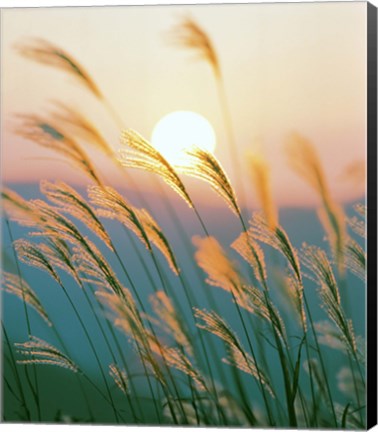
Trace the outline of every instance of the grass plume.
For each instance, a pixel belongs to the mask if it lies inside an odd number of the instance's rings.
[[[129,393],[129,388],[128,379],[125,371],[115,364],[111,364],[110,366],[109,364],[109,373],[112,378],[117,386],[125,395]]]
[[[53,150],[63,156],[70,162],[77,167],[92,179],[96,184],[101,184],[100,179],[88,156],[75,139],[68,136],[53,122],[38,115],[19,115],[20,124],[16,130],[18,135],[48,149]]]
[[[269,228],[274,229],[278,223],[277,211],[272,198],[270,173],[268,164],[261,154],[255,153],[250,153],[248,156],[248,160],[250,168],[250,172],[260,204]]]
[[[161,177],[167,185],[168,184],[192,209],[193,205],[184,185],[173,168],[169,163],[148,141],[135,131],[131,129],[129,129],[122,132],[121,139],[122,144],[129,147],[129,149],[123,149],[119,151],[118,161],[125,167],[140,169],[154,173]]]
[[[178,313],[169,297],[168,297],[164,291],[158,291],[158,292],[150,296],[150,301],[153,309],[159,320],[158,324],[162,326],[166,333],[172,336],[173,340],[181,347],[184,348],[189,355],[193,355],[192,345],[188,336],[187,331],[183,326],[183,322],[178,315]]]
[[[171,269],[177,276],[180,272],[173,252],[167,239],[162,230],[152,216],[144,209],[139,209],[133,206],[122,196],[114,189],[110,187],[98,187],[94,186],[88,188],[88,194],[92,204],[99,206],[97,212],[100,216],[118,221],[133,232],[143,244],[148,251],[152,252],[152,243],[162,253]]]
[[[55,182],[41,181],[40,186],[41,192],[64,213],[67,213],[79,220],[91,230],[95,234],[113,251],[113,248],[111,240],[106,230],[92,209],[78,192],[64,182]]]
[[[287,144],[286,148],[290,166],[316,191],[321,199],[323,207],[319,211],[319,217],[329,237],[330,243],[337,261],[339,270],[343,273],[344,261],[344,251],[346,235],[344,214],[341,208],[332,199],[321,163],[314,147],[307,139],[298,134],[292,134]]]
[[[339,288],[330,263],[324,251],[314,246],[305,246],[303,250],[303,262],[314,274],[320,287],[320,293],[324,307],[332,321],[334,322],[348,350],[354,355],[356,355],[357,350],[352,321],[347,319],[342,308],[340,298]]]
[[[262,280],[266,281],[267,277],[266,271],[264,254],[262,249],[254,240],[250,232],[242,232],[236,240],[232,243],[231,247],[238,252],[241,257],[249,264],[252,269],[257,280],[262,281]]]
[[[235,193],[226,173],[215,156],[208,151],[197,147],[194,147],[185,151],[185,164],[177,165],[174,167],[178,172],[207,182],[216,193],[220,195],[234,213],[238,216],[240,215],[240,211]]]
[[[272,390],[266,378],[262,374],[261,370],[258,370],[254,361],[250,354],[248,354],[242,345],[237,336],[223,318],[214,312],[210,312],[203,310],[195,309],[195,315],[198,320],[197,326],[202,329],[211,333],[222,339],[225,344],[229,354],[229,358],[223,359],[224,362],[235,366],[244,372],[252,376],[259,381],[263,376],[263,383],[271,394],[273,396]]]
[[[190,50],[195,53],[198,58],[208,63],[217,77],[221,76],[221,72],[217,55],[211,40],[205,31],[197,24],[195,20],[190,17],[186,17],[172,29],[170,33],[170,40],[173,44]]]
[[[54,108],[51,112],[51,117],[55,123],[65,130],[68,130],[69,135],[83,139],[88,144],[99,150],[109,156],[113,156],[114,152],[100,132],[92,122],[82,113],[76,109],[60,102],[54,102]]]
[[[73,372],[79,372],[79,367],[67,356],[54,346],[35,336],[30,336],[29,341],[22,343],[16,343],[17,353],[30,358],[26,360],[18,360],[17,362],[21,364],[37,364],[58,366],[69,370]]]
[[[36,294],[28,284],[18,275],[12,274],[7,272],[3,272],[2,290],[11,294],[15,295],[25,302],[30,306],[41,316],[48,326],[52,325],[47,313]]]
[[[48,41],[41,39],[29,39],[28,43],[19,44],[17,47],[18,52],[23,56],[42,64],[51,66],[68,73],[74,77],[83,85],[88,89],[98,98],[102,98],[102,94],[93,80],[83,66],[80,65],[78,61],[60,47]]]

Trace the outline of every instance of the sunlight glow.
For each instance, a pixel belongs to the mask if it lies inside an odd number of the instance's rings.
[[[153,146],[172,164],[178,164],[183,161],[184,156],[183,150],[196,146],[214,153],[216,145],[216,137],[212,126],[204,117],[196,113],[188,111],[175,111],[165,116],[158,122],[153,130],[151,140]]]

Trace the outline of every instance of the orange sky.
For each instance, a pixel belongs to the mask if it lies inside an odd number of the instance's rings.
[[[227,156],[224,125],[218,102],[215,83],[209,65],[194,60],[190,52],[174,48],[166,43],[166,33],[183,14],[190,13],[209,34],[218,53],[224,77],[240,154],[258,144],[271,164],[274,195],[280,205],[310,205],[317,202],[315,194],[287,168],[282,148],[285,139],[290,131],[297,131],[311,139],[316,145],[334,196],[341,201],[348,201],[363,195],[364,185],[344,180],[342,171],[353,162],[365,160],[366,136],[366,3],[356,3],[327,3],[136,7],[21,9],[3,11],[2,46],[2,169],[3,181],[33,181],[43,178],[59,178],[81,183],[86,180],[65,163],[37,159],[48,154],[32,143],[16,137],[12,131],[15,124],[13,114],[21,112],[44,113],[52,99],[61,100],[83,110],[96,124],[116,147],[120,131],[96,100],[71,78],[56,70],[36,64],[19,56],[14,49],[14,45],[31,37],[42,37],[63,47],[85,66],[119,113],[125,124],[149,138],[156,122],[167,113],[177,110],[190,110],[200,113],[212,123],[217,135],[216,155],[234,179]],[[107,176],[111,177],[111,167],[107,167]],[[244,178],[250,180],[244,170]]]

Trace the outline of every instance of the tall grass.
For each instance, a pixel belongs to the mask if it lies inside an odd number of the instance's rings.
[[[272,195],[268,161],[255,154],[248,158],[255,201],[260,203],[261,211],[254,212],[247,222],[238,198],[240,184],[235,188],[221,164],[212,153],[197,148],[187,149],[185,163],[174,167],[143,137],[132,129],[119,130],[122,149],[116,155],[92,121],[64,103],[56,102],[53,115],[20,114],[15,132],[43,147],[53,150],[86,175],[89,183],[86,197],[61,180],[40,182],[41,199],[26,200],[8,187],[2,190],[2,206],[14,256],[15,271],[3,270],[3,296],[14,295],[23,301],[28,340],[11,341],[7,327],[13,323],[4,322],[4,353],[13,375],[3,375],[8,393],[24,412],[17,418],[29,421],[44,421],[43,390],[37,372],[43,366],[56,366],[76,375],[84,409],[89,410],[91,423],[99,420],[91,406],[91,389],[101,397],[110,422],[133,424],[178,424],[222,426],[365,428],[365,367],[362,335],[356,335],[348,297],[347,275],[366,281],[366,252],[359,238],[365,235],[365,208],[357,205],[355,216],[348,217],[333,199],[314,146],[299,134],[291,136],[287,149],[290,165],[319,195],[321,207],[318,214],[329,243],[325,248],[304,243],[301,249],[294,246],[288,233],[282,225]],[[171,243],[170,230],[163,230],[152,210],[137,206],[110,182],[92,160],[82,141],[89,142],[111,158],[116,168],[136,169],[154,174],[176,193],[196,215],[203,229],[186,247],[196,268],[195,278]],[[207,230],[211,220],[204,221],[185,184],[184,176],[195,177],[219,195],[234,215],[238,234],[231,244],[224,244]],[[34,41],[19,48],[21,54],[38,62],[55,67],[73,76],[118,118],[103,94],[85,68],[62,49],[46,41]],[[68,303],[60,305],[83,337],[84,359],[69,345],[70,333],[58,328],[48,302],[33,278],[27,280],[24,264],[44,271],[51,280],[48,295],[53,296],[53,287],[58,287]],[[219,61],[210,39],[192,20],[182,25],[177,42],[195,50],[212,66],[216,79],[224,86]],[[124,228],[125,238],[113,235],[109,221],[116,221]],[[338,352],[340,371],[329,366],[332,349]],[[135,254],[145,273],[142,278],[128,257]],[[30,231],[20,238],[13,238],[15,223]],[[33,332],[46,326],[52,331],[43,337]],[[93,371],[85,370],[91,355],[97,368]],[[146,412],[146,400],[151,401],[151,412]],[[90,317],[80,309],[86,304]],[[286,302],[279,300],[280,287]],[[238,157],[233,149],[236,170]],[[223,99],[223,111],[229,109]]]

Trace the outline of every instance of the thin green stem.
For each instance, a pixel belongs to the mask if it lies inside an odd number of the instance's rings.
[[[358,408],[362,408],[359,391],[358,387],[355,373],[351,356],[349,352],[349,350],[347,354],[348,358],[349,364],[352,375],[353,384],[356,396],[356,400],[358,405]],[[365,423],[364,422],[363,418],[362,411],[363,410],[359,409],[359,415],[361,424]]]
[[[11,240],[11,245],[20,285],[22,288],[22,299],[24,311],[27,327],[28,335],[32,335],[30,320],[24,293],[23,283],[21,271],[17,255],[14,246],[14,239],[8,218],[5,215],[4,217],[7,228],[10,240]],[[38,420],[41,421],[41,411],[39,393],[39,389],[37,373],[34,363],[32,368],[34,376],[34,388],[29,375],[27,367],[25,367],[25,373],[29,386],[34,398],[36,404]]]
[[[205,344],[201,332],[199,332],[199,338],[201,346],[205,360],[206,367],[210,378],[212,389],[214,393],[216,406],[218,411],[218,415],[224,419],[226,418],[221,407],[219,403],[219,399],[218,392],[216,388],[215,382],[211,368],[210,362]],[[181,273],[180,272],[179,278],[184,291],[185,296],[189,306],[193,305],[193,300],[191,297],[190,292]],[[193,320],[194,326],[196,326],[195,318],[194,316],[192,306],[191,309],[191,316]],[[222,382],[225,382],[224,378]],[[211,344],[211,348],[213,347]],[[214,351],[213,352],[214,355]]]
[[[311,328],[316,346],[317,351],[321,367],[325,382],[329,401],[335,426],[337,429],[338,425],[337,418],[335,410],[332,396],[329,384],[327,377],[326,370],[322,354],[320,348],[314,325],[310,308],[307,299],[305,292],[303,292],[303,297],[308,316],[310,321]]]
[[[63,291],[73,310],[78,320],[87,339],[91,349],[95,357],[97,363],[108,394],[109,399],[111,403],[114,415],[118,424],[119,422],[119,416],[115,407],[113,399],[103,369],[101,362],[99,358],[95,347],[93,343],[86,327],[75,305],[63,284],[59,283],[59,284]]]
[[[253,345],[246,327],[245,321],[244,319],[236,298],[233,291],[232,294],[233,300],[235,305],[245,334],[247,339],[248,346],[251,352],[252,357],[254,361],[256,369],[258,376],[258,380],[260,388],[262,394],[268,417],[270,426],[274,424],[270,407],[262,379],[261,373],[253,346]]]
[[[280,335],[278,334],[270,304],[271,304],[268,287],[265,278],[264,270],[261,261],[249,239],[247,228],[244,221],[241,213],[239,212],[238,216],[242,226],[242,228],[247,237],[250,249],[254,256],[254,258],[257,264],[259,276],[264,290],[265,301],[268,308],[272,330],[279,355],[282,372],[285,388],[287,406],[289,418],[290,426],[297,427],[297,422],[294,404],[294,399],[292,395],[290,380],[290,376],[286,357],[283,349]],[[287,352],[289,350],[286,340],[284,338],[283,341]]]
[[[87,396],[81,381],[78,375],[76,373],[75,375],[78,383],[84,399],[86,405],[88,410],[89,415],[92,421],[95,419],[94,415],[90,406],[90,404]],[[69,357],[71,357],[67,348],[62,338],[54,325],[53,324],[51,328],[62,347],[64,351],[68,356]]]
[[[124,356],[112,326],[109,321],[105,314],[105,310],[102,304],[96,297],[94,293],[94,290],[91,284],[88,284],[92,294],[95,297],[100,308],[105,322],[109,331],[111,334],[116,347],[121,359],[126,372],[129,377],[131,375],[128,363],[124,357]],[[117,362],[114,352],[111,347],[110,342],[103,327],[100,322],[95,311],[94,310],[92,302],[91,305],[92,309],[107,345],[112,357],[114,363],[118,363]],[[135,420],[138,420],[138,415],[144,418],[143,411],[137,397],[137,403],[139,414],[137,415],[133,404],[130,396],[127,392],[126,398],[127,397],[129,405]],[[132,380],[130,380],[130,386],[133,393],[137,395],[135,386]],[[82,288],[85,293],[85,287],[83,286]]]
[[[25,409],[26,415],[28,420],[31,420],[31,415],[26,403],[26,400],[21,381],[20,377],[18,373],[18,370],[16,362],[7,332],[4,324],[2,320],[2,328],[5,339],[8,346],[9,351],[12,362],[14,366],[14,373],[17,385],[19,389],[20,395],[24,409]]]
[[[132,290],[137,299],[138,302],[144,314],[147,315],[144,305],[141,299],[134,283],[129,273],[123,263],[114,245],[112,245],[115,255],[121,266],[130,284]],[[164,363],[167,371],[168,371],[174,386],[177,392],[178,391],[176,387],[173,379],[170,373],[168,365],[167,365],[164,357],[163,356]],[[151,325],[150,327],[152,334],[156,337],[155,333]],[[155,292],[157,292],[157,288],[154,283],[152,285]],[[145,367],[143,357],[141,354],[141,358],[144,369]],[[150,387],[150,391],[152,391],[152,387],[150,382],[147,383]],[[159,415],[157,406],[155,406],[158,417]],[[156,260],[154,260],[155,265],[157,266]],[[184,417],[185,415],[184,411],[182,407]],[[148,381],[150,380],[147,374]],[[141,262],[143,263],[142,257]],[[146,347],[148,344],[146,342]],[[153,398],[155,402],[155,398],[153,397]],[[165,389],[162,390],[165,391]]]
[[[227,135],[228,151],[232,166],[233,171],[237,184],[242,203],[246,205],[244,185],[240,177],[241,169],[239,160],[238,147],[235,138],[231,116],[227,97],[224,82],[222,76],[217,76],[216,78],[217,86],[221,109],[224,121],[226,133]]]

